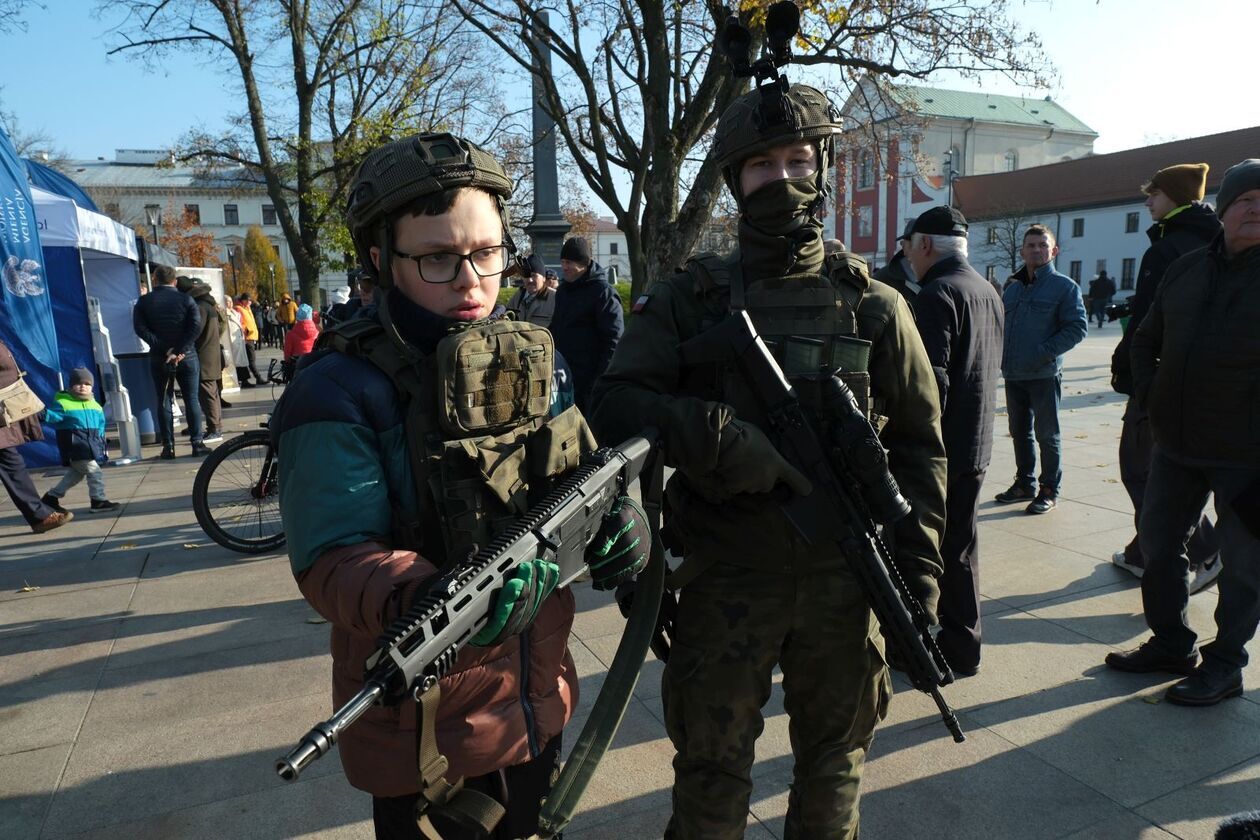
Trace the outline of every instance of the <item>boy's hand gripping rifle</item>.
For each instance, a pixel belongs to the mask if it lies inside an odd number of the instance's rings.
[[[779,453],[813,482],[813,491],[807,496],[795,496],[783,504],[784,513],[806,540],[815,545],[830,542],[839,548],[856,576],[888,642],[906,659],[906,674],[915,688],[931,695],[956,743],[965,739],[955,715],[938,690],[953,681],[953,674],[931,635],[924,610],[904,582],[877,530],[877,524],[889,525],[911,512],[888,468],[885,452],[867,418],[862,414],[850,389],[830,371],[804,377],[819,387],[833,425],[831,445],[824,447],[807,417],[795,391],[761,339],[746,312],[739,309],[721,324],[684,343],[680,348],[685,364],[734,361],[765,409]]]
[[[521,562],[544,557],[560,566],[559,587],[569,584],[586,570],[585,551],[616,499],[628,492],[654,447],[647,437],[634,437],[618,447],[599,449],[515,524],[495,538],[489,546],[432,583],[407,612],[389,626],[380,639],[378,650],[367,660],[364,687],[329,719],[315,725],[291,752],[276,761],[275,770],[285,780],[294,782],[308,765],[333,749],[341,733],[375,704],[394,705],[413,695],[418,699],[451,668],[460,649],[487,623],[495,595]],[[661,572],[658,568],[648,577],[655,582],[658,602]],[[637,659],[641,664],[648,642],[644,636]],[[620,711],[610,727],[615,731]]]

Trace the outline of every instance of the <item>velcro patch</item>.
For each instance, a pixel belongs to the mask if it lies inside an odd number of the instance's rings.
[[[643,294],[637,299],[632,306],[632,314],[638,314],[644,310],[650,299],[650,294]]]

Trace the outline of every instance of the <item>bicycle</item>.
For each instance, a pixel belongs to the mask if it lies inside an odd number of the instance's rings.
[[[278,455],[272,445],[267,421],[263,421],[260,430],[248,431],[221,444],[202,462],[194,480],[192,495],[193,508],[198,522],[207,535],[218,544],[240,553],[254,554],[272,551],[284,546],[286,541],[279,506]]]

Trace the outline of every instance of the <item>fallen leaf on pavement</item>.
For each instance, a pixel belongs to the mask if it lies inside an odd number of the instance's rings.
[[[1142,698],[1144,702],[1148,704],[1155,705],[1159,704],[1162,702],[1160,697],[1156,695],[1149,695]]]
[[[198,544],[192,543],[184,543],[182,547],[185,549],[196,549],[200,547]]]
[[[137,548],[137,544],[133,543],[124,543],[119,546],[119,548],[124,549],[132,549]]]
[[[24,586],[17,591],[22,592],[32,592],[39,591],[41,587],[37,586],[32,586],[28,583],[24,581]]]

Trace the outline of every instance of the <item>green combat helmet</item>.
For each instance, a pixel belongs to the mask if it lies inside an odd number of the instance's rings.
[[[503,222],[505,241],[513,254],[516,250],[510,236],[506,204],[512,193],[512,183],[496,160],[488,153],[471,142],[447,133],[431,133],[416,135],[389,143],[369,153],[360,165],[351,189],[346,214],[346,221],[361,267],[377,276],[379,287],[386,289],[393,285],[388,256],[392,254],[392,222],[398,212],[416,199],[464,186],[481,188],[494,196]],[[372,263],[370,249],[378,246],[383,257],[379,270]]]
[[[739,190],[739,165],[752,155],[778,145],[802,141],[816,142],[819,157],[817,184],[819,195],[824,197],[830,192],[827,174],[834,160],[834,136],[841,128],[839,112],[824,93],[815,88],[798,83],[787,86],[784,78],[759,86],[736,100],[723,113],[717,125],[712,153],[716,157],[729,189],[742,210],[743,198]]]

